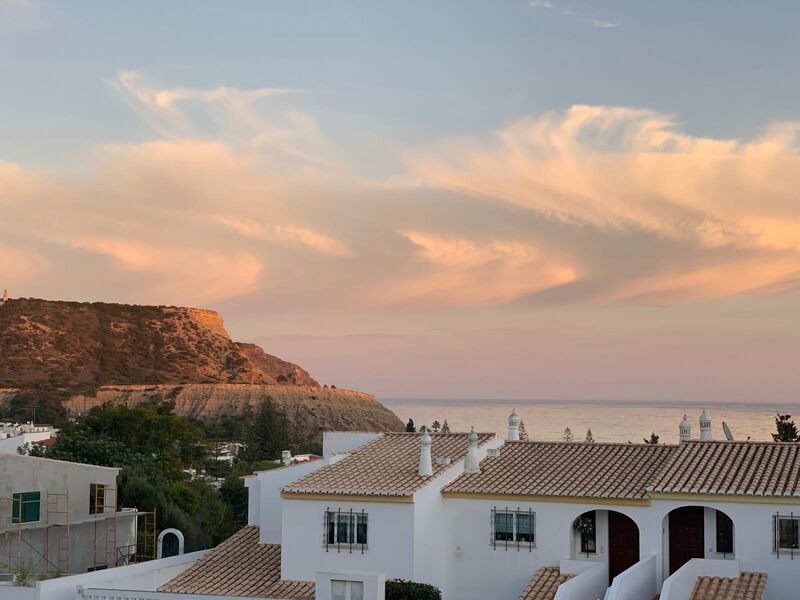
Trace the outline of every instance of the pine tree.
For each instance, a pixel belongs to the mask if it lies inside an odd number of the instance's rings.
[[[529,439],[524,423],[521,419],[520,421],[519,428],[519,438],[521,441],[525,441]]]
[[[644,439],[644,443],[646,444],[655,445],[659,443],[660,437],[654,432],[652,432],[650,437],[649,439],[645,438]]]
[[[562,435],[562,440],[566,442],[570,442],[574,441],[574,436],[570,428],[566,427]]]
[[[430,428],[432,432],[436,433],[440,432],[441,428],[441,423],[437,420],[436,420],[432,423],[431,428]]]
[[[593,443],[594,441],[593,435],[590,428],[589,430],[588,428],[585,438],[584,442],[587,443]]]
[[[413,419],[410,418],[407,423],[405,429],[406,432],[416,432],[416,428]]]
[[[441,433],[450,433],[450,428],[448,423],[446,419],[445,419],[442,425],[441,429]]]
[[[784,414],[778,413],[775,419],[777,433],[772,435],[774,442],[795,442],[800,441],[800,436],[796,425],[792,419],[790,414]]]
[[[259,408],[250,424],[244,432],[244,446],[240,458],[248,462],[253,462],[261,460],[274,460],[280,458],[282,450],[290,449],[289,434],[289,424],[285,415],[271,399],[266,399]]]

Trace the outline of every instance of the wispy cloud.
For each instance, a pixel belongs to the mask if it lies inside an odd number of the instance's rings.
[[[621,23],[615,21],[593,18],[581,12],[564,8],[555,4],[549,0],[532,0],[528,3],[532,9],[540,9],[553,12],[553,13],[576,19],[595,28],[613,28],[620,27]]]

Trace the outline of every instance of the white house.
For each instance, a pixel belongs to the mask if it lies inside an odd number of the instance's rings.
[[[689,422],[681,423],[681,443],[672,445],[518,441],[516,414],[509,419],[509,442],[488,433],[452,434],[326,434],[323,458],[255,474],[246,479],[250,505],[248,526],[209,553],[188,560],[137,587],[126,567],[103,573],[104,582],[82,587],[79,599],[176,600],[192,593],[203,599],[246,598],[341,600],[382,599],[383,580],[399,578],[429,583],[441,589],[444,600],[651,600],[660,594],[661,600],[786,600],[800,597],[800,444],[715,441],[710,438],[710,418],[704,413],[703,441],[692,440]],[[167,564],[156,560],[153,570]]]
[[[137,532],[136,521],[138,513],[133,510],[116,510],[116,481],[119,469],[12,454],[0,454],[0,571],[9,579],[22,572],[29,572],[35,575],[48,574],[80,573],[125,563],[135,548]]]

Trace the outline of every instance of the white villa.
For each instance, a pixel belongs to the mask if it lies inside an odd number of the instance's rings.
[[[215,549],[41,584],[33,598],[45,600],[184,600],[189,593],[196,600],[244,599],[383,600],[385,580],[401,578],[438,586],[445,600],[653,600],[787,600],[800,598],[800,444],[712,441],[711,421],[705,411],[701,417],[701,440],[691,439],[691,425],[684,419],[680,426],[681,443],[670,445],[519,441],[518,416],[512,413],[505,441],[493,434],[326,433],[323,458],[254,474],[245,480],[249,493],[249,525]]]

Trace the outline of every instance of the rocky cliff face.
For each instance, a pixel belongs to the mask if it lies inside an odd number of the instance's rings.
[[[307,386],[248,384],[188,384],[184,385],[169,385],[103,386],[91,394],[76,395],[66,401],[65,406],[70,416],[77,416],[107,402],[135,406],[147,403],[174,402],[176,414],[206,419],[222,415],[242,415],[249,409],[255,410],[261,402],[268,398],[283,409],[290,421],[298,423],[317,437],[324,430],[396,431],[402,430],[403,425],[396,415],[382,405],[370,394],[354,391]]]
[[[134,405],[146,402],[174,401],[179,414],[204,418],[227,414],[239,415],[270,397],[284,408],[289,416],[317,432],[325,429],[402,430],[400,420],[368,394],[321,387],[303,368],[271,355],[254,344],[233,342],[226,331],[221,317],[216,312],[193,308],[64,302],[29,299],[10,299],[0,307],[0,404],[19,393],[56,395],[72,415],[106,402]]]

